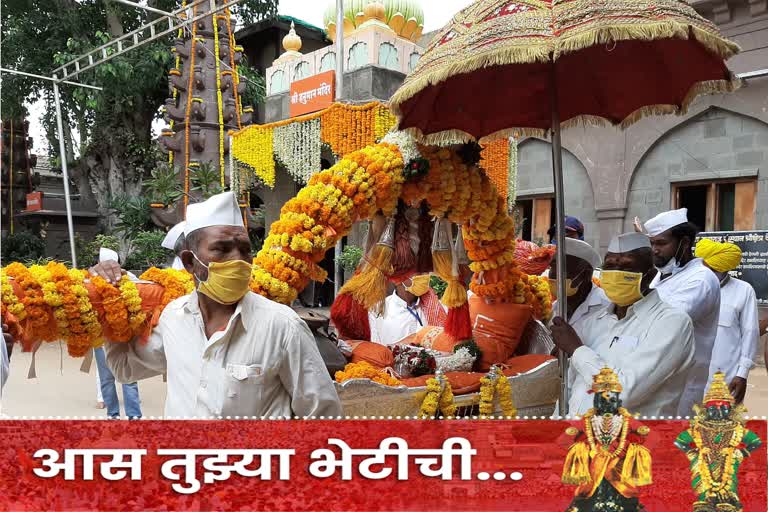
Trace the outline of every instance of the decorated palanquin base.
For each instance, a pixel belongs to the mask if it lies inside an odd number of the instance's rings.
[[[326,254],[358,221],[371,220],[367,253],[354,277],[343,287],[333,307],[340,313],[334,319],[338,330],[354,331],[356,340],[367,340],[366,333],[356,328],[354,319],[380,307],[386,293],[387,282],[405,279],[416,271],[416,262],[400,262],[401,251],[393,246],[399,240],[383,241],[404,206],[421,211],[417,224],[429,223],[428,232],[421,235],[418,250],[411,250],[410,260],[428,258],[431,270],[449,284],[441,301],[448,309],[448,319],[433,348],[450,353],[455,345],[475,336],[484,354],[476,375],[447,375],[447,383],[459,393],[482,393],[480,381],[493,365],[499,365],[498,378],[537,374],[526,381],[533,389],[546,390],[547,396],[538,398],[551,409],[557,391],[537,380],[541,376],[552,385],[553,362],[547,355],[513,360],[515,349],[530,318],[547,321],[552,311],[547,280],[521,272],[515,260],[515,228],[505,200],[481,167],[480,146],[464,145],[442,147],[420,146],[404,133],[390,132],[381,142],[347,154],[331,168],[312,175],[296,197],[286,203],[254,261],[251,290],[286,305],[291,303],[310,280],[324,281],[327,276],[318,264]],[[191,277],[184,272],[153,269],[141,276],[142,282],[134,284],[125,278],[115,287],[80,270],[71,270],[52,262],[44,267],[12,264],[3,271],[3,316],[15,329],[27,351],[42,341],[65,340],[71,356],[80,357],[107,339],[119,342],[138,336],[145,339],[167,303],[193,289]],[[469,310],[506,314],[508,332],[502,336],[478,338],[472,328]],[[458,266],[459,253],[465,252],[473,276],[470,286],[476,306],[471,309]],[[428,379],[402,382],[428,393]],[[496,394],[491,399],[498,406],[506,397]],[[454,242],[454,225],[460,233]]]
[[[575,487],[560,482],[563,464],[573,437],[565,434],[567,428],[580,426],[578,421],[505,420],[473,421],[454,420],[425,423],[417,421],[326,421],[224,422],[218,421],[170,422],[145,420],[137,422],[77,421],[9,421],[0,422],[0,432],[8,448],[0,451],[0,510],[298,510],[305,511],[392,510],[413,511],[436,510],[543,512],[564,511],[573,498]],[[353,449],[373,449],[389,436],[406,440],[409,448],[435,449],[450,437],[466,438],[477,452],[472,461],[471,480],[459,480],[458,458],[454,459],[453,480],[423,477],[411,458],[408,481],[397,481],[397,472],[382,480],[363,479],[356,470],[351,481],[342,481],[339,472],[325,479],[309,475],[310,455],[316,449],[328,448],[328,438],[341,439]],[[173,492],[171,482],[160,474],[161,458],[153,454],[157,448],[214,449],[295,449],[289,481],[279,481],[275,470],[271,481],[234,476],[228,480],[202,485],[199,492],[189,497]],[[676,435],[690,425],[685,421],[641,420],[650,430],[645,443],[652,455],[653,483],[640,489],[640,499],[648,512],[689,512],[696,497],[691,488],[687,457],[673,445]],[[53,449],[111,447],[147,449],[141,481],[105,481],[96,469],[93,481],[36,478],[32,473],[31,457],[42,447]],[[766,450],[763,446],[746,459],[739,470],[739,488],[745,512],[766,512]],[[479,472],[521,473],[521,480],[478,479]],[[749,421],[746,426],[764,440],[766,436],[766,421]],[[382,466],[374,465],[372,469],[396,468],[398,457],[388,456]],[[355,465],[363,459],[355,456]]]

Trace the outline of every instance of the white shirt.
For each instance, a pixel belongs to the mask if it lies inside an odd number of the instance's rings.
[[[576,374],[569,403],[569,415],[583,415],[593,406],[594,394],[587,393],[592,388],[593,377],[605,366],[612,368],[617,374],[623,389],[620,396],[624,405],[631,413],[649,416],[676,415],[679,402],[694,359],[694,332],[692,322],[684,313],[662,301],[654,291],[630,307],[621,321],[614,313],[615,306],[609,305],[586,319],[583,329],[585,339],[591,340],[591,346],[583,346],[574,351],[571,360],[572,373]]]
[[[702,259],[696,258],[683,267],[676,273],[661,281],[658,273],[650,287],[657,289],[662,300],[688,314],[693,323],[696,349],[694,367],[690,372],[684,395],[680,402],[677,415],[691,417],[693,405],[702,401],[709,375],[709,370],[717,332],[717,327],[720,308],[720,283],[714,273],[704,265]]]
[[[310,330],[292,309],[250,292],[239,303],[225,330],[216,332],[207,340],[196,292],[169,303],[146,344],[134,340],[129,343],[107,343],[107,363],[119,382],[131,382],[168,372],[165,416],[209,417],[214,416],[338,416],[343,412],[339,399]]]
[[[584,334],[584,328],[587,318],[611,304],[602,288],[598,287],[593,284],[590,292],[582,303],[576,309],[568,320],[568,322],[574,329],[580,338],[583,344],[589,347],[593,346],[593,341]],[[572,390],[576,377],[576,373],[572,371],[568,373],[568,387]],[[553,311],[557,311],[557,300],[552,305]]]
[[[381,316],[369,312],[369,322],[371,334],[371,341],[384,345],[391,345],[395,344],[404,338],[419,331],[422,327],[427,325],[425,315],[418,300],[410,309],[406,302],[398,296],[396,291],[385,299],[384,310]]]
[[[734,377],[741,377],[746,379],[750,370],[754,365],[754,358],[758,350],[759,336],[758,307],[755,292],[751,285],[739,279],[729,278],[727,282],[722,286],[717,337],[714,347],[709,372],[711,377],[716,371],[723,371],[726,375],[726,382],[730,383]]]

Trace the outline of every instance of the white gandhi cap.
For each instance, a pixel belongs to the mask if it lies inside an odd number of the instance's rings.
[[[645,234],[632,232],[619,235],[613,238],[610,243],[608,249],[609,253],[617,254],[624,253],[643,248],[651,248],[650,240]]]
[[[195,231],[204,228],[214,226],[225,226],[244,227],[243,219],[234,192],[225,192],[213,196],[201,203],[191,204],[187,207],[186,214],[186,224],[184,228],[185,237]]]
[[[670,229],[677,226],[688,222],[687,213],[687,208],[683,208],[681,209],[664,212],[649,220],[644,225],[644,226],[649,236],[657,236]]]
[[[186,225],[186,221],[182,221],[171,228],[168,232],[161,245],[162,247],[170,250],[174,250],[176,243],[180,237],[184,234],[184,230]]]
[[[571,238],[565,238],[565,249],[566,255],[576,257],[585,261],[590,264],[593,269],[596,269],[600,267],[602,263],[601,257],[591,245],[584,241]]]
[[[99,253],[99,262],[112,261],[119,262],[118,253],[113,250],[106,248],[101,247]]]

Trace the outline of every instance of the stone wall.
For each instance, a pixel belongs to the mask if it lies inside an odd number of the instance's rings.
[[[750,117],[713,107],[666,133],[645,155],[636,168],[629,190],[628,207],[624,228],[629,230],[634,216],[647,219],[672,205],[671,184],[690,181],[753,177],[758,177],[758,195],[755,221],[756,227],[763,228],[768,227],[768,157],[768,124]]]
[[[594,208],[595,203],[590,179],[583,164],[570,152],[566,150],[563,153],[563,165],[564,179],[566,183],[565,192],[565,213],[579,218],[585,224],[585,241],[598,246],[599,242],[598,220]],[[550,143],[537,139],[530,138],[521,142],[518,148],[518,169],[517,198],[522,199],[545,195],[552,195],[554,191],[552,168],[552,152]]]

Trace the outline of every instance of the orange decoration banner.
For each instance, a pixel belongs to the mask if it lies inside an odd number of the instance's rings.
[[[317,111],[330,107],[333,102],[335,95],[335,71],[328,71],[304,79],[293,82],[290,87],[290,116],[293,117]]]

